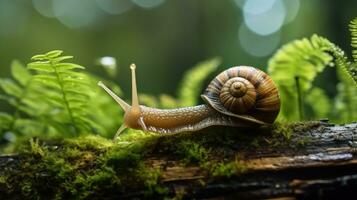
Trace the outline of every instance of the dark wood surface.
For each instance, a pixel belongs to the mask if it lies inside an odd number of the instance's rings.
[[[304,131],[298,134],[295,134],[291,141],[296,143],[303,140],[308,142],[299,148],[280,147],[280,148],[262,147],[252,150],[241,152],[245,155],[242,161],[247,168],[247,172],[239,175],[234,175],[228,178],[220,177],[210,177],[201,170],[199,166],[186,166],[175,160],[150,158],[148,162],[155,168],[159,168],[163,170],[161,184],[169,188],[169,196],[180,196],[184,198],[207,199],[357,199],[357,123],[353,123],[342,125],[335,125],[324,122],[320,122],[319,124]],[[18,158],[16,155],[0,156],[0,172],[5,168],[15,168],[18,163]],[[141,198],[144,192],[136,191],[131,193],[127,193],[121,198]]]
[[[237,176],[233,176],[229,178],[208,178],[206,174],[202,174],[202,170],[198,167],[189,167],[181,165],[177,161],[163,160],[152,160],[153,166],[164,168],[163,178],[162,182],[171,188],[173,195],[181,195],[188,198],[207,199],[282,199],[357,199],[357,123],[341,125],[336,125],[322,122],[317,125],[296,135],[292,138],[292,142],[307,141],[306,144],[299,148],[279,147],[281,148],[261,147],[253,151],[239,152],[244,154],[244,164],[247,166],[248,172]],[[135,197],[138,193],[133,194],[127,194],[127,197]],[[199,184],[199,180],[206,180],[203,186]]]

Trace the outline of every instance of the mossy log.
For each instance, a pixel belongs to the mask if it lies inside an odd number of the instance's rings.
[[[294,131],[289,136],[285,135],[285,141],[264,135],[259,136],[259,143],[254,140],[236,141],[225,141],[226,146],[218,146],[211,149],[211,156],[205,158],[198,162],[185,162],[160,149],[166,140],[156,141],[155,150],[145,156],[145,165],[161,171],[158,183],[161,187],[165,187],[164,195],[157,193],[149,198],[160,198],[167,197],[205,199],[260,199],[264,198],[313,199],[331,199],[355,196],[357,188],[357,123],[336,125],[325,122],[311,122],[294,125],[292,129]],[[148,198],[146,189],[134,188],[130,189],[120,192],[107,193],[116,189],[111,187],[106,194],[99,194],[91,198],[125,198],[129,199],[138,198]],[[9,170],[21,173],[20,166],[23,159],[21,155],[0,156],[0,175]],[[225,163],[217,166],[212,170],[212,163]],[[218,144],[223,138],[215,138]],[[5,195],[0,194],[4,197],[11,197],[10,193]],[[233,169],[228,163],[234,163]],[[238,132],[247,131],[246,128]],[[170,137],[171,141],[176,139]]]
[[[298,130],[299,134],[294,134],[294,138],[291,138],[293,143],[300,143],[304,141],[307,143],[297,148],[291,148],[291,146],[284,146],[276,147],[264,146],[258,147],[254,150],[250,150],[239,153],[244,155],[244,163],[247,169],[246,173],[228,178],[223,178],[211,179],[202,186],[194,183],[201,179],[208,178],[201,171],[199,167],[186,167],[172,161],[154,160],[152,162],[154,166],[163,167],[164,171],[162,182],[170,186],[177,193],[184,192],[183,196],[189,196],[197,198],[253,199],[270,198],[277,198],[284,197],[290,199],[334,199],[346,197],[347,200],[356,194],[357,186],[357,123],[341,125],[335,125],[321,122],[316,125],[303,130]]]

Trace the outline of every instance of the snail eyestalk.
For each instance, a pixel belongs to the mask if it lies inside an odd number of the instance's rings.
[[[136,66],[135,64],[131,64],[130,69],[131,69],[132,85],[132,108],[139,108],[139,104],[137,91],[136,76],[136,71],[135,73]]]
[[[99,80],[98,85],[101,87],[116,101],[125,112],[130,109],[130,105],[128,104],[123,100],[119,97],[112,91],[100,81]]]

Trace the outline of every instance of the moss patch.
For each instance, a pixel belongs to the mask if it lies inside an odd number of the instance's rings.
[[[98,136],[89,136],[53,141],[47,141],[36,139],[32,139],[21,148],[20,168],[16,171],[5,171],[0,173],[0,188],[7,188],[2,191],[2,197],[15,196],[20,198],[41,199],[65,199],[69,198],[79,199],[115,197],[128,197],[137,191],[144,191],[144,195],[150,197],[166,195],[170,193],[169,189],[163,186],[160,181],[163,173],[161,167],[154,167],[147,161],[153,158],[165,160],[175,160],[184,164],[198,166],[207,177],[229,177],[239,175],[247,171],[244,161],[244,151],[257,150],[264,148],[272,148],[283,145],[287,146],[302,145],[306,142],[302,140],[301,144],[291,141],[294,135],[312,128],[316,128],[316,123],[303,124],[275,124],[270,127],[263,127],[256,129],[242,129],[223,127],[206,129],[195,133],[187,133],[165,136],[160,136],[140,131],[130,130],[115,142]]]

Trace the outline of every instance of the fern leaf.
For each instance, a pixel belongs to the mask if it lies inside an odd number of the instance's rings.
[[[50,88],[59,89],[61,89],[61,87],[57,80],[57,78],[53,76],[46,74],[38,74],[33,76],[34,80],[40,82],[46,86]]]
[[[215,71],[221,62],[222,61],[218,58],[215,58],[199,63],[191,69],[185,73],[184,77],[180,84],[180,87],[178,91],[178,98],[181,105],[182,106],[189,106],[196,105],[202,89],[204,82],[208,75]]]
[[[326,94],[322,89],[317,87],[313,87],[306,97],[306,101],[311,108],[314,114],[313,116],[318,119],[326,118],[330,113],[332,109],[332,105],[330,101],[330,100]]]
[[[302,93],[307,96],[306,101],[308,105],[314,112],[316,117],[321,117],[322,113],[327,115],[327,106],[322,106],[316,107],[314,101],[311,99],[318,94],[321,95],[321,105],[325,105],[328,101],[324,94],[320,90],[316,89],[309,91],[312,85],[312,82],[318,73],[322,72],[326,65],[336,66],[338,72],[339,78],[343,85],[344,90],[339,90],[344,93],[348,91],[348,95],[344,94],[340,94],[338,99],[341,103],[342,101],[351,108],[345,112],[356,112],[353,102],[357,93],[357,85],[356,78],[351,70],[351,64],[348,60],[344,52],[337,46],[325,38],[315,35],[314,35],[309,39],[305,39],[294,41],[282,47],[272,58],[269,62],[269,66],[268,70],[272,77],[279,87],[282,104],[281,113],[280,117],[289,120],[298,120],[297,103],[297,97],[294,85],[293,77],[300,77]]]
[[[64,52],[57,50],[41,55],[35,56],[33,58],[34,62],[29,64],[28,68],[35,70],[38,74],[34,76],[36,80],[40,82],[45,86],[49,88],[47,92],[43,94],[44,100],[54,107],[59,108],[61,113],[57,116],[63,116],[57,119],[55,118],[50,121],[55,127],[59,128],[61,123],[65,126],[58,130],[66,130],[75,135],[90,132],[91,127],[94,126],[94,122],[88,124],[89,120],[88,112],[85,111],[88,106],[88,100],[90,96],[91,90],[89,79],[82,73],[73,70],[84,69],[82,66],[67,62],[60,62],[73,57],[71,56],[60,56]],[[60,123],[53,123],[58,120],[62,122]]]
[[[338,94],[336,97],[334,101],[334,114],[337,120],[337,122],[342,123],[350,121],[355,121],[357,118],[357,89],[356,87],[352,87],[342,82],[337,85],[337,88]]]
[[[18,61],[17,60],[13,60],[11,64],[11,73],[14,78],[20,85],[25,86],[29,83],[32,77],[28,70]]]
[[[349,25],[349,29],[351,33],[351,45],[353,49],[352,50],[352,56],[354,60],[355,63],[357,63],[357,18],[356,18],[352,20]]]
[[[352,51],[352,55],[354,62],[354,63],[349,66],[348,70],[349,72],[352,76],[356,84],[357,82],[357,17],[350,22],[349,28],[351,35],[351,41]]]
[[[60,63],[60,62],[68,59],[72,59],[74,57],[72,56],[59,56],[61,57],[53,58],[53,62],[56,63]]]
[[[49,62],[37,61],[29,64],[28,63],[28,68],[31,69],[38,71],[44,72],[48,72],[50,73],[54,72],[54,69]]]
[[[338,120],[338,122],[349,122],[353,121],[357,119],[357,88],[354,81],[353,80],[348,77],[350,77],[348,71],[344,68],[338,68],[337,72],[338,76],[341,81],[338,85],[337,89],[338,93],[335,99],[336,111],[339,113],[335,115]]]
[[[57,69],[57,71],[65,71],[75,69],[84,69],[84,67],[76,64],[70,63],[57,63],[59,64],[54,64]]]
[[[5,79],[0,79],[0,89],[1,87],[3,91],[9,95],[13,96],[18,97],[18,98],[22,96],[23,91],[22,89],[17,83],[10,79],[7,79],[3,78]]]
[[[48,59],[53,59],[58,57],[64,52],[61,50],[54,50],[52,51],[51,51],[45,54],[45,57]]]
[[[282,47],[269,61],[268,70],[273,80],[277,83],[280,93],[282,105],[281,108],[280,117],[290,120],[295,120],[299,119],[298,112],[297,94],[295,84],[295,77],[299,77],[300,82],[299,82],[302,93],[305,94],[311,88],[313,79],[314,80],[318,73],[322,72],[326,65],[330,64],[334,58],[324,51],[330,49],[326,39],[316,35],[314,35],[309,39],[296,40]]]
[[[13,122],[13,117],[10,115],[6,113],[2,112],[0,112],[0,131],[2,130],[6,130],[10,128],[10,127]]]

